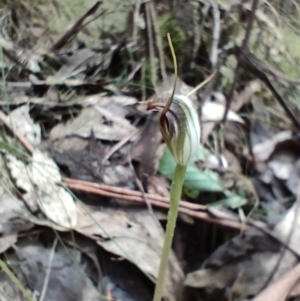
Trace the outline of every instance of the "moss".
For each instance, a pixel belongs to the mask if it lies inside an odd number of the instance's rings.
[[[184,32],[178,24],[172,17],[170,14],[166,14],[168,15],[163,16],[160,21],[160,31],[162,38],[163,42],[163,46],[164,52],[171,61],[172,57],[169,45],[168,44],[167,38],[167,34],[169,31],[171,37],[174,48],[177,58],[179,65],[182,61],[186,51],[186,36]]]

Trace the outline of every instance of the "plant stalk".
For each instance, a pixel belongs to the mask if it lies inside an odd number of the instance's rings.
[[[160,301],[163,295],[163,291],[165,276],[168,266],[169,257],[171,249],[178,213],[179,204],[182,192],[182,188],[185,177],[186,170],[186,166],[184,166],[177,164],[176,167],[175,172],[172,183],[170,193],[170,208],[168,212],[167,226],[166,229],[164,242],[159,269],[154,295],[153,301]]]

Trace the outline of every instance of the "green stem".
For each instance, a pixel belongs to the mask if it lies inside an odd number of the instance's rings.
[[[178,212],[179,204],[182,192],[182,188],[185,177],[186,170],[186,166],[184,166],[177,164],[176,167],[175,172],[172,183],[170,194],[170,208],[168,214],[167,224],[164,243],[162,251],[161,259],[159,269],[158,277],[156,283],[155,291],[153,301],[161,301],[162,296],[163,294],[163,290],[166,271],[167,271],[169,256],[171,249]]]

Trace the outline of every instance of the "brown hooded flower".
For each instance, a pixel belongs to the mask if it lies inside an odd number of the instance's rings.
[[[191,158],[195,155],[199,145],[201,136],[199,119],[197,111],[192,102],[188,97],[181,95],[175,94],[169,107],[167,108],[165,103],[161,102],[151,103],[148,104],[148,110],[155,110],[160,112],[159,124],[162,135],[170,151],[178,164],[186,166]]]

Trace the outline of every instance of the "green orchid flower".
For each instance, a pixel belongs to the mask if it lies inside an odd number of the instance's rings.
[[[151,103],[148,104],[148,110],[153,110],[160,111],[159,126],[163,137],[170,151],[174,157],[177,164],[184,166],[188,164],[189,160],[194,156],[199,146],[201,134],[198,113],[191,99],[183,95],[175,94],[170,105],[166,110],[167,105],[163,102]]]

